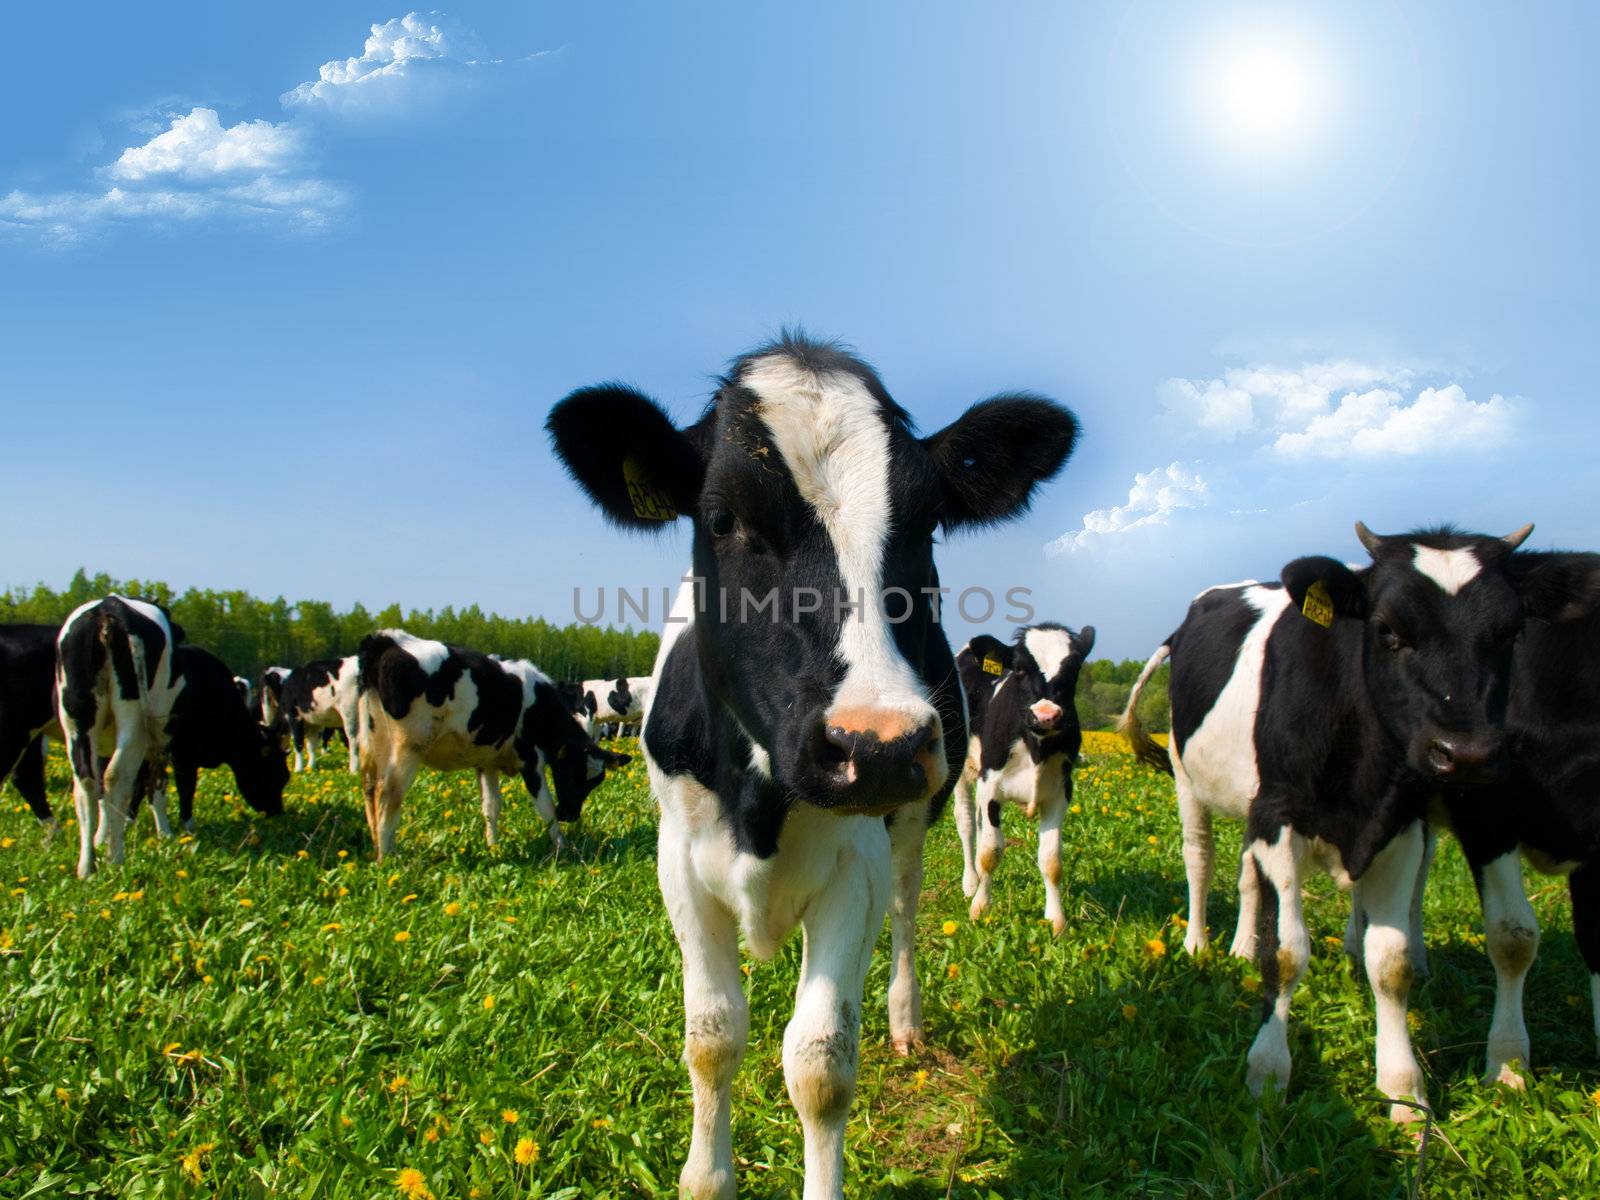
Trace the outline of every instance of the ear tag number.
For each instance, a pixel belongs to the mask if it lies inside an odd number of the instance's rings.
[[[637,517],[644,520],[665,521],[675,520],[678,514],[669,496],[655,487],[639,462],[631,456],[624,459],[623,473],[633,511]]]
[[[1324,583],[1319,579],[1308,588],[1303,601],[1301,611],[1307,619],[1325,628],[1331,627],[1335,614],[1331,597]]]
[[[983,671],[987,674],[995,676],[1001,676],[1004,672],[1004,668],[1002,663],[991,654],[985,657],[982,661],[981,666]]]

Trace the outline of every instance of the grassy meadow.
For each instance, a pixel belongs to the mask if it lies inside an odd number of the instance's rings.
[[[261,822],[241,806],[227,771],[205,773],[194,836],[158,844],[143,815],[125,865],[76,881],[74,827],[47,844],[9,785],[0,817],[0,1196],[578,1197],[672,1195],[690,1124],[677,953],[654,883],[654,817],[640,761],[607,779],[558,862],[519,784],[509,784],[499,850],[484,847],[473,776],[424,773],[409,799],[396,860],[373,864],[354,780],[333,752],[290,785],[287,817]],[[1338,949],[1346,905],[1326,880],[1312,886],[1313,963],[1296,1002],[1295,1077],[1288,1098],[1257,1107],[1244,1091],[1244,1060],[1259,1014],[1255,968],[1214,954],[1198,963],[1182,955],[1183,868],[1170,780],[1134,763],[1109,734],[1092,738],[1064,837],[1069,931],[1057,941],[1044,924],[1030,825],[1013,810],[992,916],[972,926],[960,888],[960,850],[950,817],[931,835],[919,935],[929,1047],[919,1058],[897,1059],[886,1044],[887,933],[868,980],[860,1085],[847,1143],[852,1194],[876,1197],[1387,1197],[1417,1194],[1418,1140],[1389,1126],[1371,1083],[1371,1000]],[[1432,975],[1413,995],[1413,1026],[1439,1116],[1421,1166],[1421,1196],[1592,1196],[1600,1193],[1600,1097],[1585,973],[1571,937],[1564,883],[1537,878],[1532,899],[1546,934],[1527,998],[1537,1066],[1523,1095],[1477,1082],[1493,991],[1470,880],[1454,845],[1443,844],[1427,908]],[[799,960],[797,939],[772,962],[748,965],[753,1040],[734,1090],[735,1149],[744,1196],[787,1197],[800,1192],[800,1132],[784,1091],[779,1055]],[[1236,903],[1220,882],[1211,909],[1215,935],[1225,948]],[[1219,829],[1219,878],[1228,881],[1238,831]],[[60,756],[51,760],[52,793],[63,816],[71,809]]]

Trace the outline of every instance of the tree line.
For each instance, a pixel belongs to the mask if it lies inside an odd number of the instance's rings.
[[[244,591],[191,588],[179,594],[162,581],[116,580],[101,572],[92,576],[80,568],[64,590],[57,591],[42,583],[0,592],[0,621],[60,624],[76,606],[114,591],[162,603],[184,629],[188,640],[219,655],[236,673],[255,679],[266,666],[298,664],[353,653],[365,635],[378,628],[400,627],[420,636],[534,662],[555,680],[570,680],[649,674],[659,645],[658,634],[576,623],[558,626],[543,619],[486,614],[478,607],[403,610],[395,603],[373,613],[358,603],[344,612],[320,600],[261,599]],[[1082,727],[1099,730],[1115,725],[1143,663],[1135,660],[1091,660],[1081,671],[1075,697]],[[1167,730],[1171,721],[1166,685],[1168,668],[1163,665],[1142,698],[1139,714],[1149,729]]]

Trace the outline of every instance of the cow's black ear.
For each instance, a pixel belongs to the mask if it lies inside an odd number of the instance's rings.
[[[1309,619],[1327,626],[1335,616],[1364,619],[1369,612],[1369,601],[1366,589],[1360,577],[1345,564],[1326,556],[1311,556],[1294,560],[1283,568],[1280,578],[1295,607]]]
[[[996,396],[976,404],[953,423],[924,440],[937,463],[943,485],[944,503],[942,522],[946,529],[991,524],[1015,516],[1027,510],[1037,485],[1056,475],[1072,452],[1078,433],[1077,420],[1067,408],[1045,398],[1023,394]]]
[[[1555,622],[1569,621],[1600,612],[1600,555],[1577,552],[1516,552],[1506,558],[1502,569],[1521,597],[1526,612],[1532,617]]]
[[[974,663],[982,673],[993,677],[997,677],[1013,668],[1015,656],[1015,648],[990,635],[980,634],[969,641],[968,648],[972,654]]]
[[[1073,637],[1074,647],[1080,658],[1087,659],[1093,649],[1096,639],[1096,631],[1094,627],[1085,625]]]
[[[633,529],[658,530],[694,509],[703,482],[704,462],[693,440],[677,428],[658,404],[636,390],[616,383],[575,390],[552,409],[546,424],[555,452],[573,478],[612,522]]]

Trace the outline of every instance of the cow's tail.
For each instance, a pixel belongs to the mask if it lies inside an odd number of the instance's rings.
[[[1171,775],[1173,771],[1169,749],[1153,741],[1138,718],[1137,709],[1144,689],[1157,670],[1170,657],[1170,644],[1163,644],[1151,655],[1134,684],[1124,711],[1117,725],[1117,732],[1126,737],[1136,758]]]

